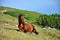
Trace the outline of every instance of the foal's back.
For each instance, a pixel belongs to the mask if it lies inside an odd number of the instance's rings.
[[[30,24],[25,24],[24,29],[26,32],[32,32],[33,28],[34,27]]]

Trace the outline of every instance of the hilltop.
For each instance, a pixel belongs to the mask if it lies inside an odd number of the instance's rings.
[[[24,14],[25,16],[25,18],[26,20],[31,22],[38,18],[38,17],[43,14],[31,11],[23,10],[21,10],[12,8],[6,7],[2,7],[1,5],[0,10],[8,10],[3,14],[7,14],[17,18],[19,14]]]

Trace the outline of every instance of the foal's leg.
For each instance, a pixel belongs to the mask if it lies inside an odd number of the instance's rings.
[[[21,33],[23,31],[22,27],[20,27],[19,30]]]
[[[22,32],[23,30],[23,25],[20,25],[19,27],[19,31]]]
[[[36,34],[38,34],[38,32],[35,27],[36,26],[32,25],[33,29],[32,33],[33,32]]]

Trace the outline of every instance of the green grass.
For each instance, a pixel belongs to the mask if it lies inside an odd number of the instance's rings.
[[[32,12],[20,10],[9,10],[3,14],[7,14],[17,18],[19,14],[24,14],[25,18],[29,23],[29,21],[32,22],[34,21],[41,15],[35,12]]]
[[[30,32],[26,33],[17,31],[18,29],[18,27],[16,26],[18,23],[18,22],[17,18],[10,15],[0,13],[0,40],[60,40],[60,30],[55,30],[55,31],[47,29],[40,28],[40,26],[36,25],[35,25],[39,33],[37,36],[35,33],[28,33]],[[27,13],[26,15],[28,15]],[[28,21],[30,21],[29,19]],[[13,10],[13,9],[12,8],[12,10]],[[36,15],[35,14],[35,16],[36,16]]]
[[[1,9],[0,10],[5,10],[5,9],[9,10],[3,13],[6,14],[7,14],[17,18],[19,14],[23,14],[25,18],[29,23],[30,20],[30,23],[36,21],[37,18],[41,15],[43,14],[40,13],[31,11],[25,10],[20,10],[12,8],[4,7],[0,7]]]
[[[34,33],[25,33],[17,31],[18,29],[16,25],[16,24],[13,23],[17,23],[17,19],[11,16],[3,14],[0,13],[0,40],[53,40],[58,39],[56,40],[60,39],[59,36],[60,38],[60,31],[59,30],[55,31],[50,30],[46,29],[41,29],[43,28],[37,27],[37,28],[39,32],[39,35],[35,35]],[[9,25],[5,25],[5,24],[7,21]],[[14,18],[15,20],[16,21],[13,20]],[[2,17],[2,15],[3,15],[3,16]],[[4,20],[5,20],[5,21],[4,22]],[[3,22],[3,23],[2,24],[2,22]],[[11,24],[10,25],[10,23],[11,23]],[[12,24],[13,24],[13,25],[12,26]]]
[[[14,17],[8,15],[2,14],[0,12],[0,21],[5,22],[14,22],[12,21],[17,22],[17,19]],[[3,21],[3,19],[4,19],[4,20]]]

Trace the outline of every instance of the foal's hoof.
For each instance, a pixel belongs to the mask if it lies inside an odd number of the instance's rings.
[[[40,33],[36,32],[34,33],[37,35]]]
[[[27,33],[25,30],[24,33]]]
[[[37,36],[39,33],[36,33]]]
[[[17,31],[19,31],[18,29]]]

